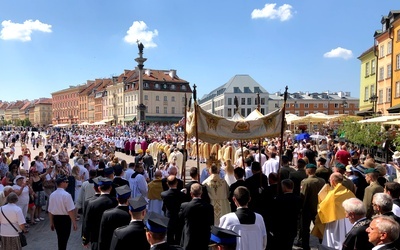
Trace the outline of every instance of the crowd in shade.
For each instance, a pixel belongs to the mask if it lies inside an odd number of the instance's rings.
[[[62,128],[49,128],[35,133],[25,130],[2,131],[0,136],[1,148],[0,172],[1,180],[0,207],[0,232],[2,249],[21,249],[18,232],[27,232],[38,223],[49,219],[51,230],[55,230],[59,249],[67,249],[71,229],[81,231],[83,246],[96,250],[121,249],[230,249],[281,250],[292,249],[295,244],[305,250],[310,249],[310,237],[316,236],[322,249],[400,249],[399,229],[400,213],[399,152],[393,152],[393,163],[375,163],[374,156],[365,150],[344,141],[337,141],[332,138],[295,140],[290,134],[281,138],[267,138],[259,140],[239,141],[235,140],[213,144],[186,137],[178,125],[138,124],[131,126],[97,126]],[[201,162],[202,170],[195,167],[187,168],[186,162],[190,159]],[[22,154],[16,155],[16,145],[21,146]],[[129,160],[119,159],[122,153]]]

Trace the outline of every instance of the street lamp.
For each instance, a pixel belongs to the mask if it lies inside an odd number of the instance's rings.
[[[373,114],[377,113],[376,112],[376,105],[378,98],[379,97],[375,94],[373,95],[369,98],[369,100],[372,104],[373,105],[372,108]]]

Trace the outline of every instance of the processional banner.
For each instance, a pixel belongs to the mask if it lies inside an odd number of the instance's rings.
[[[233,140],[250,140],[254,139],[279,136],[281,132],[281,127],[283,120],[283,112],[281,108],[266,115],[253,120],[248,120],[244,119],[240,120],[231,120],[207,112],[195,103],[194,106],[195,112],[187,112],[186,131],[188,136],[196,136],[196,126],[197,124],[198,135],[198,139],[210,143],[218,143]],[[198,118],[196,123],[196,114]]]

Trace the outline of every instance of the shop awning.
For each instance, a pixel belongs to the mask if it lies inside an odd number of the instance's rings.
[[[373,114],[373,111],[371,107],[370,109],[366,109],[358,111],[357,111],[354,113],[358,116],[369,116]]]
[[[134,121],[136,120],[136,116],[129,116],[125,117],[123,121],[125,122],[129,122]]]
[[[396,105],[391,107],[386,110],[390,113],[400,113],[400,104],[398,104]]]
[[[146,116],[146,117],[145,121],[148,122],[174,122],[174,123],[179,121],[183,118],[181,117],[174,117],[158,116]]]

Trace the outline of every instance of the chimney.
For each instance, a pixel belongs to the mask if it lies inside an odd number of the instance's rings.
[[[146,69],[145,72],[146,75],[149,76],[151,75],[151,70],[150,69]]]
[[[124,71],[124,75],[127,75],[129,71],[130,70],[125,69]]]
[[[176,70],[171,69],[169,73],[169,75],[172,79],[176,77]]]

